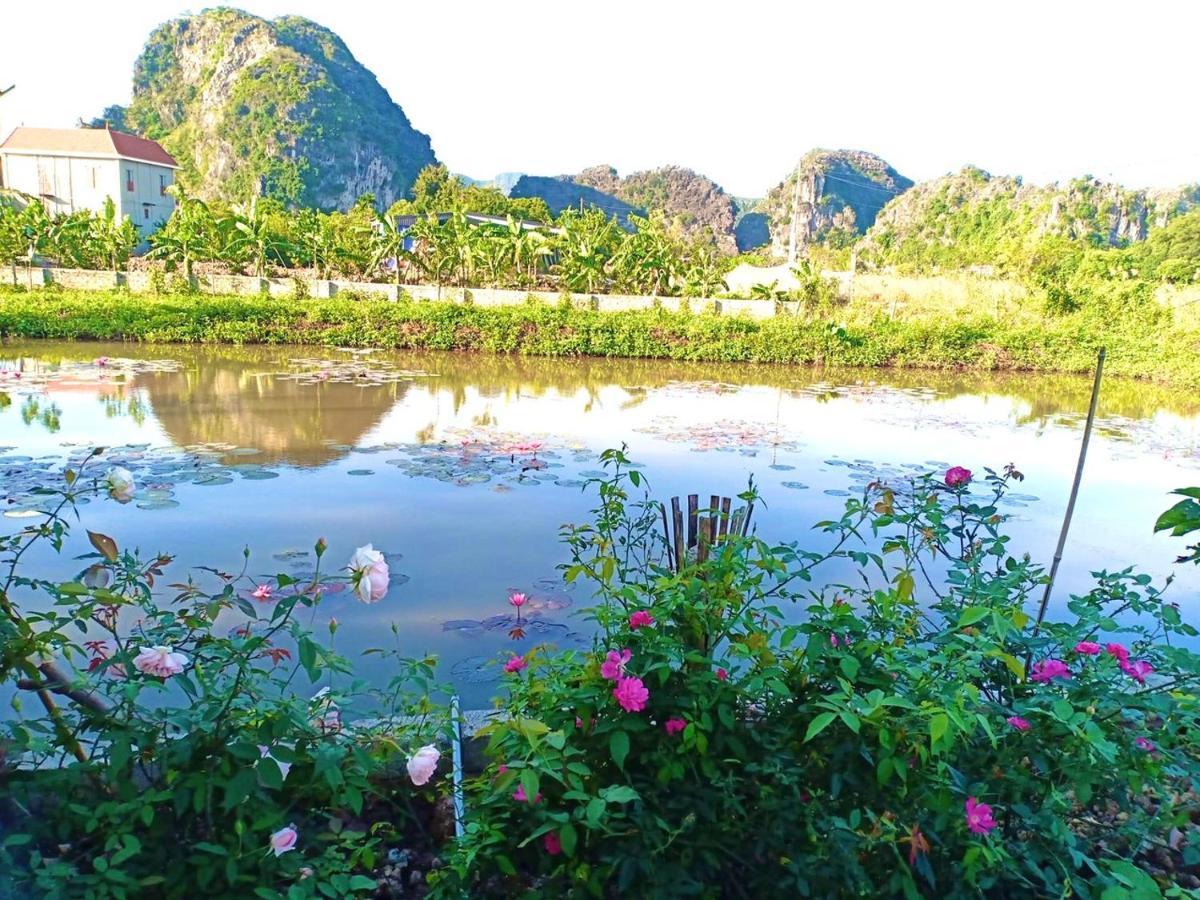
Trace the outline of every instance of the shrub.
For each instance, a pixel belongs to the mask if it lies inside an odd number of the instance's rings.
[[[437,885],[446,895],[637,896],[1157,896],[1159,887],[1139,866],[1139,854],[1188,822],[1179,798],[1196,782],[1199,726],[1195,692],[1200,658],[1170,640],[1197,635],[1147,577],[1126,570],[1098,573],[1092,592],[1071,598],[1065,619],[1042,621],[1025,610],[1046,580],[1039,566],[1009,551],[1002,498],[1019,473],[1010,468],[975,482],[964,468],[898,485],[872,484],[839,520],[818,524],[824,551],[730,535],[677,572],[665,562],[659,507],[630,497],[643,478],[620,451],[609,451],[594,524],[564,529],[572,559],[564,574],[598,585],[593,651],[558,656],[537,650],[506,665],[506,717],[488,728],[489,769],[469,787],[467,835]],[[814,588],[815,569],[835,560],[844,582]],[[802,624],[786,624],[795,606],[805,609]]]
[[[73,504],[89,494],[106,493],[127,502],[134,488],[123,469],[95,478],[95,454],[67,476],[67,486],[43,521],[0,539],[0,680],[33,693],[40,716],[16,700],[17,718],[0,724],[0,834],[0,896],[7,885],[19,896],[125,897],[144,896],[350,896],[374,891],[385,840],[419,844],[436,789],[415,790],[404,774],[403,758],[445,731],[447,717],[431,703],[432,660],[395,659],[395,674],[386,686],[371,691],[352,678],[349,663],[333,651],[336,622],[323,643],[296,621],[299,613],[316,608],[323,595],[348,586],[321,573],[324,542],[316,543],[317,572],[299,581],[284,574],[256,585],[246,574],[203,569],[181,581],[166,583],[170,556],[143,559],[107,536],[88,532],[93,548],[76,580],[62,583],[24,575],[20,563],[33,544],[63,545]],[[367,556],[348,587],[379,600],[378,563]],[[347,718],[355,709],[375,712],[370,724],[351,725]],[[35,593],[52,601],[42,612],[22,608]]]

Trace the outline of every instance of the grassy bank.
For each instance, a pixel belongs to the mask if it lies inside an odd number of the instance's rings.
[[[634,357],[710,361],[913,367],[991,371],[1085,372],[1092,368],[1098,346],[1108,346],[1110,373],[1200,387],[1200,331],[1175,327],[1158,320],[1077,314],[1031,322],[1003,322],[985,314],[948,316],[909,321],[849,316],[844,328],[825,318],[782,317],[761,321],[685,312],[650,311],[609,313],[536,305],[492,308],[402,300],[398,302],[349,299],[311,300],[199,295],[137,296],[119,292],[50,291],[31,293],[0,291],[0,336],[7,338],[89,339],[154,342],[304,344],[412,349],[481,351],[552,356]]]

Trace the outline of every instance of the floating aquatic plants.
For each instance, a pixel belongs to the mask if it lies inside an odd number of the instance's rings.
[[[339,383],[366,386],[378,386],[427,378],[436,377],[433,373],[402,368],[384,360],[366,360],[371,351],[359,352],[346,350],[355,356],[350,359],[302,358],[289,359],[290,371],[275,374],[277,378],[303,384]]]
[[[686,423],[672,417],[662,417],[654,422],[634,430],[668,442],[689,444],[692,450],[700,452],[715,451],[740,452],[746,455],[755,455],[759,450],[770,448],[785,450],[797,450],[803,445],[775,424],[734,420],[723,420],[707,423]]]

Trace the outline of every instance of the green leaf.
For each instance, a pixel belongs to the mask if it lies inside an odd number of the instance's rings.
[[[848,710],[844,710],[839,715],[844,724],[852,731],[857,734],[860,730],[860,720],[858,716]]]
[[[593,798],[587,804],[585,814],[585,821],[589,829],[596,829],[600,824],[606,811],[606,804],[604,799],[598,798]]]
[[[843,673],[849,680],[853,681],[859,672],[861,667],[859,662],[855,657],[849,656],[843,656],[839,662],[839,667]]]
[[[269,757],[263,757],[258,762],[256,767],[259,777],[264,785],[268,788],[275,790],[281,789],[283,784],[283,778],[281,770],[275,760]]]
[[[572,824],[568,823],[559,829],[559,836],[561,843],[563,852],[568,856],[574,856],[578,838],[576,830]]]
[[[937,744],[946,734],[948,730],[950,722],[949,717],[943,713],[938,713],[933,716],[930,721],[930,734],[932,743]]]
[[[363,875],[353,875],[348,882],[348,887],[352,890],[374,891],[378,888],[378,884],[376,880]]]
[[[538,774],[530,768],[524,768],[521,773],[519,780],[527,799],[528,803],[532,804],[540,791],[540,782]]]
[[[959,628],[963,628],[977,623],[988,616],[991,611],[988,607],[966,607],[960,616],[957,626]]]
[[[607,802],[612,803],[624,803],[631,802],[640,798],[640,794],[632,787],[625,785],[615,785],[602,789],[600,792],[601,797]]]
[[[818,715],[811,721],[806,732],[805,739],[806,742],[812,740],[832,722],[836,717],[835,713],[826,712]]]
[[[619,768],[623,769],[625,761],[628,755],[630,747],[630,742],[628,734],[623,731],[616,731],[611,734],[609,741],[609,747],[612,758]]]

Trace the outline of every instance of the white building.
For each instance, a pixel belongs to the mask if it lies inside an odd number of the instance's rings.
[[[103,212],[106,199],[112,197],[119,217],[129,216],[145,238],[168,218],[176,203],[166,189],[173,183],[178,164],[156,141],[108,129],[56,129],[17,127],[0,146],[0,186],[40,198],[50,216],[84,210]]]

